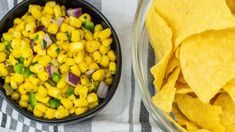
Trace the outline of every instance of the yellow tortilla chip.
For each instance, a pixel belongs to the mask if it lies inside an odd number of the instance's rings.
[[[150,8],[147,14],[146,20],[146,24],[150,38],[152,47],[155,51],[155,53],[158,57],[159,61],[156,65],[151,68],[151,72],[155,78],[154,83],[156,89],[160,90],[165,74],[166,69],[170,56],[172,49],[172,41],[171,43],[172,37],[172,32],[171,30],[166,23],[164,19],[159,16],[155,11],[151,5]]]
[[[184,78],[182,72],[180,72],[177,82],[181,83],[182,84],[187,84],[187,83]]]
[[[187,87],[183,88],[179,88],[177,89],[176,87],[176,94],[184,94],[193,93],[192,89],[188,88],[190,87]]]
[[[226,0],[226,2],[232,13],[235,13],[235,0]]]
[[[207,103],[213,98],[224,85],[233,78],[235,78],[235,45],[234,47],[235,41],[235,29],[224,29],[226,30],[211,31],[205,32],[191,37],[184,41],[181,46],[180,59],[180,64],[184,78],[187,83],[190,87],[195,93],[202,102]]]
[[[235,101],[235,79],[233,79],[227,83],[223,88],[223,90],[227,92],[230,96],[232,99],[234,103]]]
[[[160,91],[158,91],[156,95],[152,97],[152,100],[155,105],[165,112],[170,112],[172,109],[172,105],[175,95],[175,90],[176,92],[175,85],[176,81],[178,77],[180,70],[179,66],[178,68],[175,69],[175,70],[169,78],[165,85],[163,87]]]
[[[179,61],[177,57],[176,59],[176,57],[173,53],[173,55],[170,59],[168,63],[168,65],[166,71],[166,77],[169,77],[170,73],[177,67],[179,66]]]
[[[191,121],[201,128],[205,129],[212,130],[217,127],[220,123],[220,118],[219,116],[222,112],[222,110],[220,106],[214,106],[210,104],[205,104],[201,102],[198,98],[194,98],[188,95],[176,95],[176,101],[181,112]]]
[[[231,125],[235,123],[235,104],[232,100],[230,96],[226,93],[222,93],[217,99],[214,104],[215,105],[221,106],[223,111],[224,112],[220,115],[221,121],[221,123],[225,125],[226,126]]]
[[[233,124],[231,125],[226,127],[226,128],[225,132],[234,132],[235,130],[235,124]]]
[[[174,49],[175,49],[180,45],[182,41],[192,35],[200,33],[209,30],[213,30],[213,29],[217,30],[231,27],[235,26],[235,19],[231,13],[227,5],[226,4],[225,0],[154,0],[153,3],[154,6],[156,11],[164,18],[172,29],[174,33],[174,37],[173,39],[174,45]]]

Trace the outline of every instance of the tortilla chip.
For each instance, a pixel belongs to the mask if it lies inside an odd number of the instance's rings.
[[[205,104],[201,102],[198,98],[194,98],[188,95],[176,95],[176,101],[181,112],[191,121],[201,128],[205,129],[212,130],[217,127],[220,123],[220,118],[219,116],[222,112],[222,110],[220,106],[214,106],[210,104]]]
[[[234,132],[235,130],[235,124],[233,124],[231,125],[226,127],[226,128],[225,132]]]
[[[172,104],[175,96],[175,90],[176,92],[175,85],[176,81],[178,77],[180,70],[179,66],[178,68],[175,69],[175,70],[169,78],[167,82],[159,92],[154,96],[152,98],[153,103],[158,107],[165,112],[170,112],[172,108]]]
[[[180,63],[182,70],[183,75],[185,80],[190,87],[195,93],[202,102],[207,103],[213,98],[224,85],[233,78],[235,78],[235,44],[235,29],[226,29],[225,30],[211,31],[205,32],[201,34],[195,35],[189,38],[183,42],[181,46],[180,59]]]
[[[184,78],[182,72],[180,72],[177,82],[181,83],[182,84],[187,84],[187,83]]]
[[[151,42],[151,44],[154,50],[157,57],[158,57],[159,61],[156,65],[151,68],[151,72],[155,78],[154,83],[156,89],[160,90],[163,80],[165,76],[165,73],[168,62],[172,49],[172,32],[170,28],[168,26],[163,18],[162,18],[157,14],[152,6],[150,6],[150,8],[147,14],[146,20],[146,24],[150,38]]]
[[[184,94],[193,93],[192,89],[188,87],[184,87],[186,88],[179,88],[177,89],[176,87],[176,94]]]
[[[178,58],[175,58],[177,57],[173,54],[168,63],[168,65],[166,71],[166,78],[168,78],[170,74],[171,72],[172,74],[172,72],[175,68],[179,66],[179,62]]]
[[[223,90],[227,92],[230,96],[232,99],[234,103],[235,101],[235,79],[233,79],[227,83],[223,88]]]
[[[224,112],[220,115],[221,121],[221,123],[225,125],[226,126],[231,125],[235,123],[235,103],[233,102],[231,97],[226,93],[222,93],[217,99],[214,104],[215,105],[221,106],[223,111]]]
[[[226,0],[226,2],[232,13],[235,13],[235,0]]]
[[[235,19],[231,13],[227,5],[226,4],[225,0],[154,0],[153,3],[154,6],[156,11],[164,18],[172,29],[174,33],[174,37],[173,39],[174,45],[174,49],[175,49],[180,45],[182,41],[192,35],[200,33],[209,30],[217,30],[226,28],[233,27],[235,26]]]

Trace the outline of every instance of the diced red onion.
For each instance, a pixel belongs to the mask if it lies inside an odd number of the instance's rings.
[[[56,20],[54,19],[50,20],[54,23],[55,23],[60,27],[63,22],[64,22],[65,18],[66,17],[60,17]]]
[[[49,78],[51,78],[53,73],[57,72],[58,71],[57,68],[50,64],[48,64],[46,68],[47,73],[48,71]]]
[[[92,69],[86,72],[85,73],[86,76],[90,76],[97,70],[94,69]]]
[[[43,26],[39,26],[36,28],[36,32],[40,31],[47,32],[47,28]]]
[[[68,9],[67,11],[67,15],[70,16],[78,17],[82,15],[82,8],[76,8],[72,9]]]
[[[75,87],[77,86],[80,80],[81,79],[74,74],[70,72],[69,72],[67,76],[67,82],[71,85]]]
[[[109,87],[105,82],[101,81],[97,90],[97,96],[100,98],[106,98],[108,91]]]
[[[42,44],[42,47],[46,48],[49,47],[53,42],[48,34],[46,33],[44,37],[43,40],[45,40],[46,41],[46,47],[44,47],[44,45]],[[43,42],[42,43],[43,43]]]

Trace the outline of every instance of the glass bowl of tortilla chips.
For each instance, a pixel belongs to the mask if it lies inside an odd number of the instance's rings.
[[[235,131],[235,38],[235,1],[233,0],[148,0],[140,1],[135,18],[134,29],[134,42],[132,56],[135,79],[137,81],[141,97],[147,109],[152,117],[163,131],[216,131],[220,132],[227,131]]]

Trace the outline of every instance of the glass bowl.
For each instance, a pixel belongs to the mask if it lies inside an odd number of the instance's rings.
[[[145,17],[148,10],[150,3],[151,5],[151,0],[143,0],[139,2],[139,4],[136,13],[134,25],[134,44],[132,50],[132,57],[134,73],[135,79],[138,84],[138,86],[141,96],[142,99],[146,108],[152,117],[153,119],[157,124],[163,131],[183,131],[173,123],[170,120],[163,111],[162,111],[153,104],[151,98],[155,93],[155,88],[153,84],[153,80],[154,80],[152,75],[150,72],[150,68],[157,63],[157,61],[154,56],[154,53],[152,48],[150,45],[149,39],[147,31],[145,24]],[[171,115],[174,119],[174,116],[171,112],[169,115]]]

